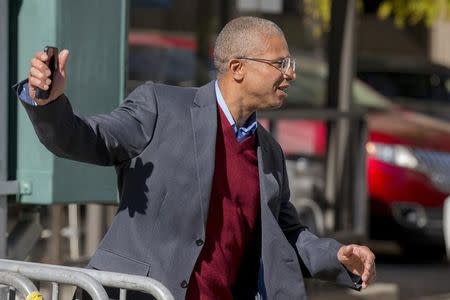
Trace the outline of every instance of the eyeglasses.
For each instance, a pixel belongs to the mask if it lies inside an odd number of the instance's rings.
[[[258,58],[244,57],[237,57],[237,59],[244,59],[268,64],[276,68],[284,74],[287,74],[289,70],[292,70],[292,72],[295,72],[296,65],[296,61],[294,58],[288,57],[283,58],[278,60],[270,60]]]

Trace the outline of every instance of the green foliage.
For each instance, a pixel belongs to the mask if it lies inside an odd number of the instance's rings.
[[[306,20],[312,28],[312,32],[314,37],[320,37],[324,31],[329,31],[329,26],[331,19],[331,0],[303,0],[303,7]]]
[[[299,0],[303,2],[303,6],[304,16],[309,24],[312,28],[313,32],[313,36],[317,37],[321,36],[323,32],[327,32],[329,30],[329,26],[331,19],[331,0]],[[363,0],[357,0],[357,9],[359,12],[363,10]]]
[[[393,16],[395,25],[402,28],[406,25],[415,25],[421,22],[430,27],[437,19],[450,20],[450,0],[383,0],[378,9],[377,14],[380,19],[386,19]],[[314,37],[320,37],[322,33],[328,31],[331,18],[331,0],[300,0],[303,4],[303,9],[306,20],[312,28]],[[360,13],[363,9],[363,0],[357,0],[357,8]]]
[[[381,4],[378,10],[378,15],[381,19],[385,19],[391,16],[394,18],[395,25],[399,27],[403,27],[406,25],[415,25],[423,21],[427,26],[431,26],[437,19],[449,19],[450,15],[450,0],[384,0]]]

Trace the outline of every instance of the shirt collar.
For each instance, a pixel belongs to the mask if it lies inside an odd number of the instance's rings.
[[[234,127],[236,122],[235,121],[230,111],[229,110],[227,105],[220,90],[217,79],[215,82],[215,90],[217,102],[222,111],[226,117],[231,126]]]
[[[252,114],[241,128],[237,128],[236,123],[230,111],[229,110],[227,105],[220,90],[217,79],[215,82],[215,91],[217,102],[227,119],[230,124],[233,128],[237,137],[243,134],[246,136],[250,135],[254,133],[257,127],[256,117],[256,113]]]

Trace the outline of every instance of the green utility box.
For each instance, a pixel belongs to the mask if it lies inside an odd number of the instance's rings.
[[[25,79],[29,71],[30,61],[34,54],[48,45],[70,50],[70,56],[66,68],[68,77],[66,92],[76,112],[86,115],[109,112],[119,104],[124,96],[126,73],[127,25],[128,4],[126,0],[22,0],[18,10],[17,27],[18,62],[17,71],[19,79]],[[95,203],[116,203],[117,197],[115,173],[113,167],[100,167],[58,158],[52,154],[39,142],[29,119],[21,104],[17,103],[18,107],[17,124],[17,179],[20,183],[22,192],[19,202],[30,204],[79,203],[97,202]]]

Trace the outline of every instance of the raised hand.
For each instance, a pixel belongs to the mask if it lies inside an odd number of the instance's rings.
[[[29,94],[38,105],[45,105],[57,99],[60,95],[64,93],[66,76],[65,67],[69,54],[69,51],[65,49],[59,53],[58,60],[59,58],[59,68],[55,72],[53,79],[53,83],[51,82],[50,75],[50,70],[45,63],[48,59],[47,55],[44,51],[37,52],[31,61],[31,65],[28,78]],[[36,97],[36,92],[37,88],[44,90],[48,90],[49,86],[52,83],[52,88],[48,99],[40,99]]]
[[[365,246],[356,245],[352,244],[353,245],[342,246],[339,250],[337,254],[338,259],[346,268],[349,271],[356,275],[361,276],[362,282],[362,288],[366,288],[369,284],[375,280],[376,276],[375,260],[375,256],[369,248]]]

